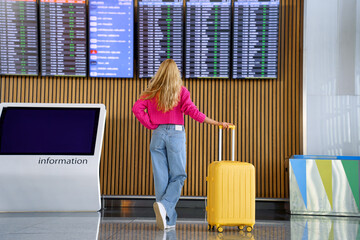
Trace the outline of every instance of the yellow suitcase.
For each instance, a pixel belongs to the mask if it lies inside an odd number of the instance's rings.
[[[235,145],[235,125],[232,129],[232,161],[221,161],[222,130],[220,127],[219,136],[219,161],[211,163],[208,168],[207,187],[207,213],[208,229],[212,230],[215,226],[218,232],[222,232],[223,230],[222,226],[236,226],[241,230],[252,231],[255,221],[255,169],[253,165],[248,163],[234,161]]]

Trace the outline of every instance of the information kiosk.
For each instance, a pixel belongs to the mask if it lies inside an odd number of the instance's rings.
[[[101,104],[41,104],[1,103],[0,109],[0,211],[16,212],[21,211],[97,211],[101,209],[100,197],[99,168],[104,130],[106,111],[105,106]]]

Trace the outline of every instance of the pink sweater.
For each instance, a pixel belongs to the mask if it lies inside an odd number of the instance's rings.
[[[202,123],[205,119],[206,115],[199,111],[195,105],[191,100],[190,96],[190,92],[183,86],[181,90],[181,99],[178,105],[171,110],[165,113],[157,110],[157,104],[155,99],[143,100],[145,99],[140,99],[136,101],[132,109],[133,113],[140,122],[142,124],[149,129],[155,129],[161,124],[171,124],[184,125],[184,120],[183,113],[190,116],[195,120]],[[145,111],[147,108],[147,112]]]

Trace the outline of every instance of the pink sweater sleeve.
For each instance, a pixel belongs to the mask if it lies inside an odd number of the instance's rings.
[[[195,120],[201,123],[205,121],[206,116],[204,113],[200,112],[196,106],[192,101],[190,97],[190,93],[184,86],[183,88],[183,92],[181,96],[181,104],[182,102],[181,110],[184,114],[188,115]]]
[[[150,118],[147,112],[144,111],[148,108],[147,103],[148,105],[148,100],[147,100],[140,99],[136,101],[132,109],[133,112],[135,116],[139,121],[139,122],[147,128],[152,130],[157,128],[159,126],[156,124],[152,124],[150,120]]]

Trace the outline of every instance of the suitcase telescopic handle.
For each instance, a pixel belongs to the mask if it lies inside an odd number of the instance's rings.
[[[232,129],[232,161],[236,160],[235,159],[235,125],[228,126],[230,127],[228,128]],[[222,132],[223,126],[220,125],[219,128],[219,161],[221,161],[222,151]]]

